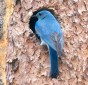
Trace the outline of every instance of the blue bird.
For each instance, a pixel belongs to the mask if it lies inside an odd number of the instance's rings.
[[[58,56],[61,56],[61,54],[63,50],[64,41],[63,38],[63,34],[60,26],[58,22],[55,17],[51,14],[52,13],[46,10],[43,10],[39,12],[35,15],[32,17],[37,17],[38,19],[35,24],[35,28],[36,34],[40,37],[41,41],[41,45],[44,44],[46,44],[48,47],[50,58],[50,77],[53,78],[57,78],[58,74],[59,74],[58,65]]]

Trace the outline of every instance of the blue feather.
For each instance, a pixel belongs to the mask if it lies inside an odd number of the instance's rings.
[[[59,73],[58,68],[58,55],[56,51],[49,46],[49,50],[50,60],[50,66],[51,64],[50,69],[50,77],[53,78],[57,78],[57,77]]]
[[[38,19],[38,20],[35,25],[35,27],[36,35],[37,33],[41,40],[42,40],[46,43],[49,48],[50,62],[51,66],[50,77],[52,78],[56,78],[58,74],[59,70],[58,72],[58,56],[60,56],[62,52],[64,43],[63,36],[63,34],[60,26],[57,20],[56,19],[49,11],[44,10],[39,12],[36,14],[36,16]]]

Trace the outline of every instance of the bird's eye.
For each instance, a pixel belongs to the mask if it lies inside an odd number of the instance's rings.
[[[43,14],[39,13],[40,16]]]

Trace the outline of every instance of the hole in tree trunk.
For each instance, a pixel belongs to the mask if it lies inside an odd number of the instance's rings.
[[[36,11],[33,12],[33,15],[32,15],[29,21],[29,26],[30,28],[39,40],[40,40],[40,38],[35,32],[35,24],[38,19],[36,17],[32,17],[33,16],[37,14],[39,12],[43,10],[45,10],[49,11],[55,16],[54,10],[44,7],[45,8],[41,8]]]

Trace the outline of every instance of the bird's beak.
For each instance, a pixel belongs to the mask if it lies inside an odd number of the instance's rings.
[[[33,18],[38,16],[35,15],[32,16]]]

